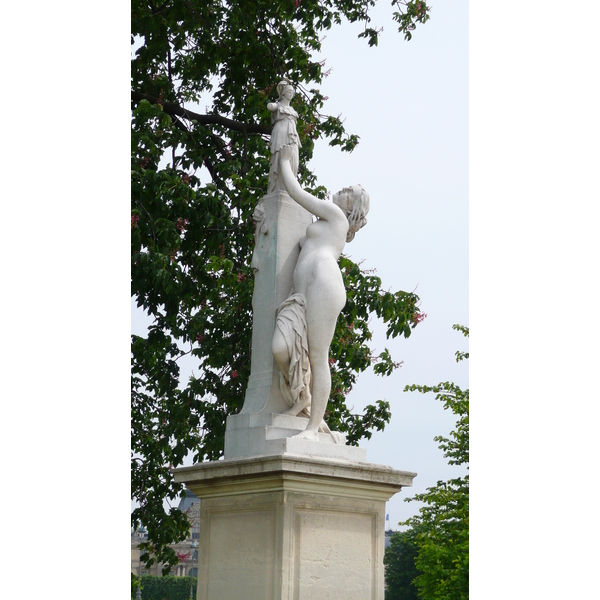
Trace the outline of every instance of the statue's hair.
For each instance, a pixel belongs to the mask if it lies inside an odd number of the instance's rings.
[[[349,223],[349,228],[346,240],[348,242],[353,240],[356,232],[364,226],[367,222],[366,216],[370,208],[370,197],[366,190],[359,184],[346,188],[341,191],[347,193],[352,202],[349,202],[349,211],[347,215]]]

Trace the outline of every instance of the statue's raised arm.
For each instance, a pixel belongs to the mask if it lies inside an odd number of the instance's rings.
[[[283,395],[290,407],[287,413],[294,415],[306,414],[310,416],[306,430],[295,437],[317,440],[318,430],[330,432],[323,420],[331,388],[331,377],[329,367],[329,350],[338,317],[346,301],[345,287],[337,262],[344,246],[366,222],[366,215],[369,209],[369,196],[361,185],[352,186],[334,194],[332,203],[319,199],[302,189],[293,170],[294,145],[284,145],[279,150],[279,176],[290,197],[318,218],[309,226],[293,273],[293,291],[278,309],[277,322],[272,344],[273,354],[281,372],[280,385]],[[336,441],[344,439],[339,435]]]
[[[303,189],[298,182],[292,170],[291,164],[293,160],[293,146],[286,145],[280,151],[280,177],[284,185],[284,188],[293,199],[307,210],[320,219],[326,220],[331,227],[335,228],[334,237],[341,243],[343,248],[347,232],[349,228],[349,223],[343,210],[334,203],[328,202],[317,198]]]

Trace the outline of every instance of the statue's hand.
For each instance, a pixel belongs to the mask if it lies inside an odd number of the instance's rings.
[[[283,160],[290,161],[291,161],[293,157],[293,146],[288,144],[288,145],[283,146],[280,151],[280,160],[285,161]]]

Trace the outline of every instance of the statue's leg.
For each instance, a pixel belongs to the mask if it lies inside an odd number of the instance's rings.
[[[311,416],[306,430],[317,432],[325,413],[331,388],[331,377],[328,360],[328,353],[321,350],[311,351],[310,358],[312,378],[312,387]]]
[[[309,398],[304,399],[299,399],[290,409],[286,410],[283,414],[294,416],[296,416],[311,405],[311,402]]]
[[[289,372],[290,360],[290,356],[287,344],[284,335],[277,326],[275,329],[272,344],[272,351],[276,362],[280,370],[284,375],[287,378]]]
[[[339,314],[345,303],[345,289],[341,286],[324,285],[320,282],[316,282],[308,287],[306,294],[306,316],[307,322],[309,355],[312,377],[311,391],[312,395],[311,404],[311,414],[306,431],[298,436],[308,438],[316,439],[318,430],[326,410],[331,388],[331,376],[329,364],[329,349]]]

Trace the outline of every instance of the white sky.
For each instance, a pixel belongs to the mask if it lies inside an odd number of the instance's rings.
[[[331,160],[323,149],[314,158],[321,181],[333,189],[359,179],[372,195],[369,224],[347,248],[355,259],[364,258],[390,287],[417,288],[429,316],[409,340],[389,345],[405,366],[389,380],[358,385],[352,395],[393,402],[392,425],[366,445],[369,460],[419,472],[410,494],[444,471],[443,460],[431,438],[453,424],[433,401],[399,392],[405,383],[468,379],[452,356],[463,340],[449,328],[468,317],[471,330],[470,388],[472,395],[471,587],[474,599],[593,597],[598,557],[592,547],[600,532],[595,512],[599,407],[596,379],[600,362],[598,300],[600,123],[598,73],[600,5],[590,0],[571,6],[551,0],[507,3],[471,0],[469,18],[469,306],[466,300],[466,119],[465,82],[466,25],[463,2],[434,2],[431,21],[404,44],[389,23],[377,50],[354,41],[339,59],[326,47],[332,74],[326,84],[331,106],[346,115],[348,128],[363,137],[358,150]],[[110,2],[99,8],[66,3],[60,8],[83,21],[56,18],[56,6],[12,4],[5,9],[2,29],[4,88],[2,243],[4,282],[2,305],[4,344],[1,451],[4,458],[2,529],[6,541],[5,566],[16,583],[38,572],[40,581],[65,588],[65,558],[74,595],[85,588],[88,598],[110,598],[117,587],[129,585],[129,227],[129,6]],[[109,566],[111,574],[89,586],[89,564]],[[26,534],[32,518],[41,516],[41,538]],[[391,524],[402,518],[402,494],[397,504],[390,503]],[[73,552],[90,528],[96,537],[82,552]],[[387,65],[374,81],[360,87],[377,63]],[[360,66],[348,61],[355,51],[360,53]],[[26,34],[13,23],[27,23]]]
[[[362,30],[359,24],[341,26],[328,33],[321,52],[332,72],[323,85],[323,95],[330,97],[325,108],[332,114],[342,114],[348,131],[361,135],[360,145],[350,155],[324,144],[317,146],[312,163],[321,183],[333,192],[349,184],[361,183],[370,193],[371,207],[367,225],[344,250],[354,259],[375,270],[386,288],[416,292],[422,299],[421,308],[428,315],[408,339],[385,340],[385,326],[375,324],[377,350],[389,347],[395,360],[404,360],[403,366],[387,379],[365,372],[347,399],[358,409],[380,398],[391,402],[392,420],[383,432],[374,432],[371,440],[361,442],[369,461],[419,473],[411,488],[406,488],[388,502],[389,526],[397,530],[397,523],[418,511],[417,503],[404,503],[404,499],[458,473],[456,467],[449,468],[433,437],[448,434],[456,419],[431,397],[402,391],[406,384],[451,381],[468,388],[468,363],[455,363],[455,350],[468,348],[464,337],[451,329],[454,323],[469,325],[468,299],[468,2],[435,3],[430,21],[417,29],[409,43],[395,31],[387,3],[381,3],[370,13],[375,26],[385,25],[378,47],[370,48],[355,36]]]

